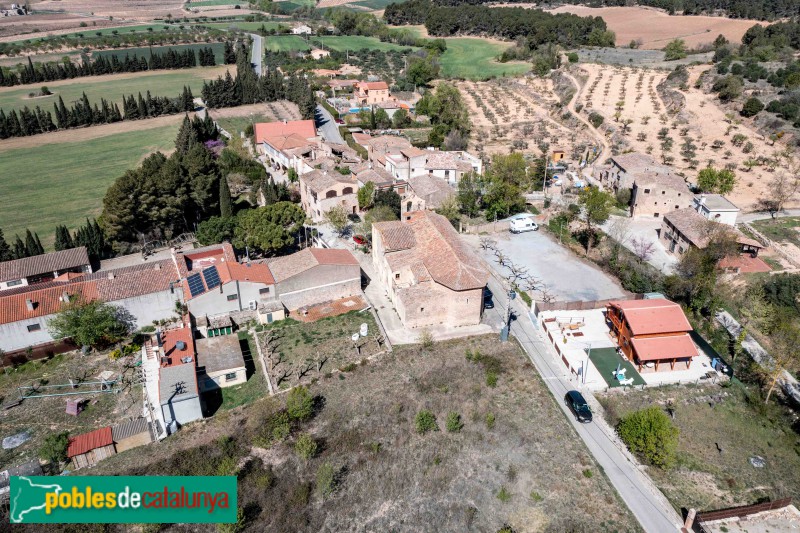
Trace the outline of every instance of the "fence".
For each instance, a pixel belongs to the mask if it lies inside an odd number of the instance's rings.
[[[17,366],[28,361],[44,359],[50,358],[54,355],[77,349],[76,345],[68,341],[58,340],[38,345],[29,349],[24,349],[13,351],[3,353],[0,359],[2,366]]]
[[[504,231],[508,231],[509,225],[509,221],[506,220],[502,221],[498,221],[481,224],[461,224],[461,232],[469,234],[494,233]]]
[[[696,514],[696,521],[698,525],[703,526],[703,522],[707,522],[737,517],[741,518],[758,513],[771,510],[780,509],[786,507],[792,503],[791,498],[785,498],[775,501],[762,503],[701,513]]]

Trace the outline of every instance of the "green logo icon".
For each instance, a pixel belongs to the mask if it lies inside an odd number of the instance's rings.
[[[16,476],[10,478],[10,523],[235,523],[237,516],[237,489],[236,476],[94,476],[78,477]]]

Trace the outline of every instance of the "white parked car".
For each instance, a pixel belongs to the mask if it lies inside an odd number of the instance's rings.
[[[530,231],[537,231],[539,228],[537,224],[534,221],[532,217],[524,217],[522,218],[517,218],[510,220],[509,225],[509,229],[511,233],[520,233]]]

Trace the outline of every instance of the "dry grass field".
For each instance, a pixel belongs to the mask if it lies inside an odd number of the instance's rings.
[[[126,20],[149,21],[158,18],[164,18],[168,15],[175,17],[183,16],[182,6],[183,2],[179,0],[133,0],[122,2],[115,0],[44,0],[35,4],[34,9],[42,11],[56,11],[86,15],[91,13],[95,16],[107,18],[113,16],[115,20]]]
[[[707,66],[692,67],[686,88],[677,91],[685,100],[685,105],[674,113],[669,111],[656,87],[667,78],[668,71],[582,64],[581,68],[587,79],[577,104],[583,105],[583,113],[597,112],[605,118],[604,128],[614,130],[613,139],[617,152],[632,150],[651,154],[655,159],[673,158],[671,163],[692,183],[696,182],[697,172],[709,164],[719,168],[729,165],[735,170],[738,180],[735,190],[728,196],[739,208],[748,209],[754,205],[780,167],[772,171],[767,163],[749,169],[744,165],[745,161],[772,157],[782,146],[771,141],[751,127],[751,122],[723,109],[714,95],[694,87],[694,83]],[[695,147],[694,163],[687,159],[682,152],[688,138]],[[673,139],[673,145],[667,152],[663,148],[662,131],[666,128],[666,136]]]
[[[702,16],[682,16],[668,15],[665,11],[644,7],[612,7],[594,8],[570,5],[547,11],[555,13],[571,13],[582,17],[593,16],[602,17],[610,30],[615,32],[617,46],[627,46],[632,40],[641,40],[643,49],[661,49],[672,39],[681,38],[692,48],[712,42],[720,34],[724,35],[729,41],[739,43],[747,29],[762,22],[752,20]]]
[[[286,394],[259,401],[187,427],[177,435],[144,451],[124,452],[105,461],[86,474],[135,474],[208,475],[239,464],[239,497],[246,516],[245,531],[334,531],[495,532],[507,523],[516,531],[579,532],[638,531],[638,526],[574,432],[524,354],[515,343],[500,344],[491,336],[439,343],[429,350],[407,345],[338,377],[322,378],[309,388],[315,398],[316,414],[309,422],[292,422],[290,434],[261,448],[252,442],[268,428],[276,427]],[[466,358],[467,350],[495,358],[500,370],[496,387],[487,386],[485,367]],[[292,449],[300,433],[307,433],[319,443],[316,456],[302,461]],[[335,471],[334,492],[326,497],[318,491],[317,474],[328,464]],[[435,414],[438,430],[419,435],[415,428],[415,416],[424,409]],[[450,412],[459,413],[463,427],[454,433],[447,430],[446,419]],[[197,526],[174,525],[162,531],[207,531]]]
[[[211,111],[211,117],[224,129],[235,136],[239,132],[244,132],[248,125],[260,122],[269,122],[283,120],[300,120],[301,116],[297,104],[284,100],[282,101],[218,109]]]
[[[473,128],[472,147],[487,154],[508,153],[511,148],[523,151],[536,151],[546,144],[552,149],[557,148],[566,150],[569,157],[574,152],[580,155],[591,143],[591,137],[568,127],[560,122],[561,118],[553,110],[559,101],[551,79],[520,78],[495,80],[487,82],[459,82],[457,85],[470,110]]]
[[[64,33],[81,29],[80,24],[85,22],[87,32],[94,29],[111,26],[119,26],[119,22],[110,21],[108,17],[71,15],[72,14],[33,14],[35,15],[4,17],[0,18],[0,37],[5,41],[41,37],[46,35]],[[16,39],[7,39],[12,36],[16,36]]]

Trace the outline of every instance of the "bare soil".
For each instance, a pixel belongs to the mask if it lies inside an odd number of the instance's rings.
[[[322,379],[309,389],[317,397],[318,413],[310,422],[294,424],[291,437],[266,449],[251,446],[252,439],[284,404],[283,394],[187,427],[161,444],[111,457],[86,474],[182,474],[214,471],[224,448],[244,467],[239,476],[239,501],[245,509],[248,531],[413,531],[417,532],[496,531],[506,523],[518,531],[638,531],[638,526],[566,420],[528,360],[514,342],[499,344],[494,335],[436,344],[430,351],[407,345],[337,378]],[[464,357],[467,350],[493,356],[502,368],[496,386],[488,387],[483,366]],[[319,454],[307,462],[297,458],[292,446],[299,432],[308,432],[321,445]],[[337,490],[325,499],[316,489],[316,471],[327,462],[336,470]],[[424,408],[435,414],[439,430],[420,435],[415,431],[415,415]],[[445,420],[449,412],[458,412],[464,425],[459,432],[447,432]],[[210,531],[210,527],[170,525],[165,531]],[[496,423],[487,428],[486,417],[491,413]],[[224,446],[220,438],[227,436],[234,440]]]
[[[664,11],[646,7],[613,7],[593,8],[569,5],[546,11],[554,13],[570,13],[580,16],[598,16],[603,18],[610,30],[615,32],[617,46],[627,46],[632,40],[641,40],[643,49],[662,49],[671,39],[682,38],[691,49],[712,42],[719,34],[723,35],[731,42],[739,43],[745,32],[754,25],[764,23],[760,21],[743,19],[732,19],[725,17],[669,15]]]
[[[35,14],[27,16],[20,16],[0,17],[0,42],[16,41],[21,39],[36,38],[83,30],[88,31],[99,28],[120,25],[119,21],[111,21],[106,17],[92,16],[87,13],[86,15],[54,14]],[[82,22],[88,25],[84,28],[79,27]]]

